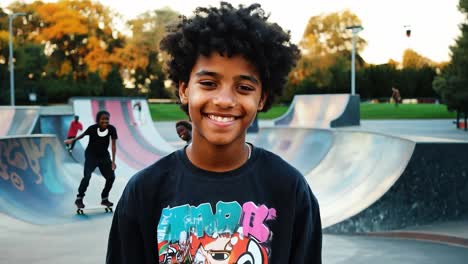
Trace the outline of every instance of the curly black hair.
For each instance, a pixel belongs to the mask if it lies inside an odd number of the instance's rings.
[[[99,121],[101,117],[101,116],[106,115],[109,117],[110,117],[110,113],[108,111],[103,110],[99,111],[96,115],[96,123],[99,123]]]
[[[282,94],[289,72],[295,65],[300,53],[298,47],[290,42],[290,31],[284,31],[278,24],[268,22],[268,16],[258,3],[247,6],[240,5],[237,9],[227,2],[221,2],[219,8],[215,7],[204,8],[199,6],[194,12],[194,16],[190,18],[182,16],[178,24],[168,28],[168,33],[161,41],[161,49],[169,54],[171,58],[168,62],[169,76],[175,85],[177,98],[179,96],[178,85],[180,81],[188,83],[191,71],[200,55],[208,56],[217,51],[222,56],[228,56],[241,55],[256,67],[260,75],[262,86],[262,93],[267,96],[264,107],[261,111],[266,111],[270,108],[276,97]],[[188,105],[181,104],[181,108],[188,114]]]
[[[183,126],[189,130],[192,131],[192,126],[190,122],[185,120],[179,120],[181,121],[177,121],[175,125],[176,129],[179,126]]]

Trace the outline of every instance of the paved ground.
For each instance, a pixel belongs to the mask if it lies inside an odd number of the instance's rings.
[[[87,263],[92,264],[104,263],[109,228],[111,221],[111,214],[96,214],[83,221],[57,226],[40,226],[32,225],[2,216],[0,216],[0,263],[39,264]],[[435,264],[441,263],[460,264],[465,263],[468,258],[468,249],[440,244],[417,241],[375,237],[347,236],[324,235],[323,248],[323,263],[330,264],[352,263],[413,264]],[[69,217],[75,217],[71,211]]]
[[[468,132],[461,129],[456,129],[452,119],[433,119],[431,120],[367,120],[361,121],[361,126],[357,127],[352,127],[340,128],[340,130],[352,130],[377,132],[409,139],[418,142],[443,142],[464,141],[468,141]]]

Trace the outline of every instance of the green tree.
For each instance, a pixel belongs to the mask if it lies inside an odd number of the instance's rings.
[[[103,95],[106,96],[123,96],[124,87],[122,78],[117,67],[113,67],[112,71],[109,73],[103,86]]]
[[[443,70],[442,74],[436,77],[433,83],[433,88],[440,96],[450,111],[457,111],[457,117],[460,113],[464,113],[465,119],[468,114],[468,25],[466,22],[460,25],[461,35],[456,41],[455,45],[451,47],[451,63]],[[465,16],[465,22],[468,18],[468,0],[460,0],[458,8]]]

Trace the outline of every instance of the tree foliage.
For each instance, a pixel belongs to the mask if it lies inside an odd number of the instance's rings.
[[[410,68],[421,69],[421,68],[430,66],[436,64],[429,59],[419,54],[413,50],[411,49],[406,49],[403,54],[403,57],[402,64],[404,68]]]
[[[114,27],[116,18],[122,17],[96,1],[86,0],[60,0],[56,2],[45,3],[40,1],[29,3],[17,0],[7,7],[13,12],[26,12],[26,16],[17,17],[13,22],[16,92],[18,102],[27,101],[27,91],[37,90],[46,102],[66,100],[68,96],[79,95],[85,96],[116,95],[128,94],[150,96],[161,95],[170,96],[163,86],[166,76],[163,70],[164,57],[159,51],[159,42],[162,38],[167,25],[179,18],[178,13],[166,8],[144,13],[127,23],[134,35],[126,37]],[[0,7],[0,87],[9,87],[8,68],[8,16]],[[1,90],[2,103],[6,103],[6,92]],[[131,92],[127,88],[136,88]]]
[[[356,25],[361,25],[360,19],[354,14],[348,10],[345,11],[319,15],[310,18],[301,41],[300,45],[303,55],[295,68],[290,75],[288,86],[282,100],[291,100],[295,93],[311,94],[318,93],[331,93],[346,92],[349,87],[349,83],[351,64],[352,36],[352,32],[345,27]],[[362,50],[366,43],[364,39],[356,36],[356,52]],[[357,52],[356,59],[356,64],[358,70],[364,66],[365,62]]]
[[[434,81],[433,84],[434,89],[442,98],[447,105],[449,110],[465,113],[465,117],[468,113],[468,25],[466,22],[460,25],[461,35],[456,41],[455,45],[451,47],[451,62]],[[465,22],[468,17],[468,0],[459,0],[459,9],[465,16]]]
[[[348,10],[310,17],[301,41],[300,46],[306,55],[315,56],[340,53],[352,50],[352,30],[346,29],[348,26],[361,25],[361,21],[355,14]],[[356,51],[362,51],[366,45],[366,41],[358,36],[356,38]]]
[[[159,44],[165,33],[166,27],[176,22],[179,17],[178,13],[168,8],[161,9],[143,13],[135,19],[129,21],[128,23],[132,31],[132,37],[125,49],[119,54],[123,58],[132,58],[126,66],[127,70],[130,70],[135,73],[133,77],[135,86],[139,89],[147,93],[152,97],[169,98],[169,93],[165,91],[164,82],[167,78],[162,66],[165,60],[164,56],[160,51]]]

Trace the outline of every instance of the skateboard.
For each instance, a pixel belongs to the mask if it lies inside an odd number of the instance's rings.
[[[101,206],[98,206],[94,207],[89,207],[81,208],[77,208],[76,213],[76,214],[81,215],[86,215],[85,212],[86,211],[95,211],[104,210],[106,214],[107,213],[112,213],[113,211],[113,207]]]

